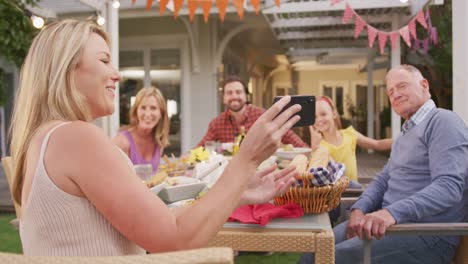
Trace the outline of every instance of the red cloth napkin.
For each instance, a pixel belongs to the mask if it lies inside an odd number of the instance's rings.
[[[276,218],[295,218],[303,216],[304,212],[302,208],[296,204],[292,203],[284,205],[278,206],[268,203],[264,204],[248,205],[237,208],[231,215],[228,220],[231,221],[238,221],[244,223],[254,223],[259,224],[263,226],[267,224],[271,219]]]

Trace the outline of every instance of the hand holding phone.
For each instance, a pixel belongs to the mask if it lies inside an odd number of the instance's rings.
[[[301,119],[293,127],[300,127],[313,125],[315,122],[315,96],[303,95],[292,95],[291,100],[283,109],[280,113],[284,111],[293,105],[298,104],[302,106],[301,110],[297,114]],[[282,98],[282,96],[278,96],[274,98],[273,104]]]

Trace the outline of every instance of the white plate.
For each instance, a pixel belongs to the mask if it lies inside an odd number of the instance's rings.
[[[171,203],[182,200],[193,198],[195,198],[197,194],[201,191],[206,187],[206,183],[202,182],[194,178],[186,177],[180,176],[182,177],[173,177],[168,179],[168,181],[177,181],[177,185],[173,186],[166,185],[159,193],[158,196],[167,203]]]
[[[276,155],[278,158],[291,160],[297,155],[302,154],[310,158],[311,149],[309,148],[294,148],[291,150],[284,150],[283,148],[279,148],[276,153]]]
[[[155,192],[153,193],[157,194],[167,185],[165,184],[167,183],[163,182],[159,184],[154,186],[155,187],[150,188],[152,192]]]

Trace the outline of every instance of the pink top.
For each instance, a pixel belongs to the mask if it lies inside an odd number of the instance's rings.
[[[145,160],[141,155],[138,150],[134,139],[130,132],[131,131],[125,130],[121,132],[128,140],[130,145],[130,150],[129,154],[131,162],[135,165],[142,164],[151,164],[153,168],[153,172],[156,172],[159,166],[161,153],[160,152],[160,147],[156,145],[155,151],[154,151],[152,159],[149,161]]]

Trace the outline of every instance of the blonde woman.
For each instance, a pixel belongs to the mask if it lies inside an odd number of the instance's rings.
[[[290,100],[287,96],[270,108],[249,131],[241,148],[212,189],[192,206],[172,211],[136,177],[128,158],[91,120],[114,113],[114,86],[120,79],[119,72],[111,65],[107,34],[93,23],[70,20],[64,20],[45,27],[34,39],[21,71],[19,90],[17,95],[12,123],[12,137],[11,148],[14,165],[14,199],[21,205],[20,233],[24,255],[109,255],[140,254],[194,248],[206,246],[220,229],[233,210],[240,205],[266,202],[276,195],[285,191],[294,180],[294,169],[275,172],[273,167],[256,174],[256,166],[276,151],[282,137],[299,118],[295,113],[301,109],[296,105],[277,115]]]
[[[169,134],[169,121],[165,99],[159,89],[152,87],[147,87],[142,89],[137,93],[134,105],[130,108],[130,124],[128,128],[120,132],[112,141],[127,154],[134,165],[143,164],[152,164],[153,172],[157,171],[164,148],[169,144],[168,138]]]

